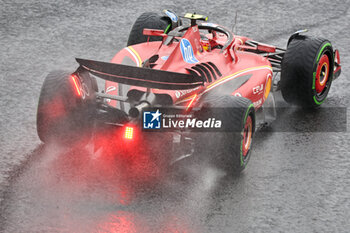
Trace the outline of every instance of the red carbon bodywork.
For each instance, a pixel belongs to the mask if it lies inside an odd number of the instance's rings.
[[[225,92],[234,95],[238,95],[249,99],[253,102],[256,109],[262,106],[270,90],[272,75],[272,69],[271,64],[267,58],[254,53],[245,51],[244,43],[248,38],[236,36],[230,46],[222,52],[220,48],[209,50],[203,49],[208,40],[212,45],[218,44],[223,45],[227,39],[227,36],[221,33],[217,33],[214,39],[212,34],[205,35],[210,39],[203,41],[197,26],[189,28],[183,36],[169,45],[165,45],[160,41],[143,43],[127,47],[118,52],[110,62],[123,64],[125,60],[129,61],[128,65],[132,65],[141,67],[143,62],[156,54],[159,55],[159,59],[155,62],[153,69],[156,69],[181,73],[189,73],[188,69],[197,64],[201,63],[212,62],[220,70],[221,76],[211,82],[207,82],[202,86],[188,90],[167,90],[151,89],[154,93],[170,95],[175,105],[187,105],[192,101],[194,96],[200,98],[204,93],[216,91],[222,92],[224,86]],[[188,39],[193,50],[194,59],[199,62],[190,63],[186,62],[181,47],[181,39]],[[106,93],[114,95],[118,95],[118,83],[106,81],[105,88]],[[245,76],[244,82],[238,86],[230,88],[231,83],[238,78]],[[274,47],[261,45],[260,49],[269,52],[273,52]],[[145,34],[158,34],[162,37],[162,34],[148,30]],[[129,88],[146,91],[146,88],[138,87]],[[108,103],[113,106],[116,106],[117,102],[113,100]],[[164,39],[167,36],[163,34]],[[131,60],[133,64],[129,64]]]

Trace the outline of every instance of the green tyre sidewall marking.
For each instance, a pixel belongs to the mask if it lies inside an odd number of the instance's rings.
[[[324,99],[320,102],[316,99],[316,96],[313,96],[313,98],[315,102],[317,105],[321,105],[324,101],[326,98]]]
[[[243,156],[243,139],[242,137],[240,148],[240,154],[241,166],[245,166]],[[245,127],[245,123],[247,119],[248,115],[249,112],[252,107],[254,107],[254,105],[252,104],[250,104],[245,114],[244,121],[243,123]]]
[[[313,79],[312,88],[314,91],[313,99],[316,104],[319,105],[320,105],[325,101],[326,97],[321,101],[318,101],[316,97],[316,93],[317,95],[315,88],[316,75],[316,71],[314,72],[313,73]],[[332,47],[331,43],[327,42],[327,43],[323,45],[319,53],[318,54],[316,62],[316,68],[317,70],[319,60],[321,55],[326,47]],[[329,72],[331,72],[330,70]]]

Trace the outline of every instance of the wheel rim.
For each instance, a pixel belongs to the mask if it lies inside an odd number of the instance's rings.
[[[251,116],[249,115],[246,120],[244,128],[243,135],[242,147],[243,157],[246,157],[249,151],[251,145],[252,139],[252,131],[253,127],[252,120]]]
[[[318,95],[322,94],[326,88],[327,85],[326,85],[329,78],[329,59],[327,55],[325,54],[324,53],[318,63],[316,74],[315,85],[316,91]]]

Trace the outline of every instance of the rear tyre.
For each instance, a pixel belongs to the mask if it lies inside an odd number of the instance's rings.
[[[91,137],[94,125],[95,107],[95,92],[97,88],[96,81],[94,78],[90,77],[88,73],[84,73],[83,75],[76,76],[76,85],[74,82],[70,73],[62,71],[53,71],[46,77],[42,87],[39,99],[37,115],[37,129],[38,135],[42,142],[47,143],[53,141],[62,144],[69,144],[86,141],[87,142]],[[81,95],[78,95],[77,87],[79,90]]]
[[[156,29],[165,30],[169,27],[171,26],[171,21],[165,17],[152,12],[146,12],[139,16],[135,22],[129,35],[129,40],[128,38],[127,46],[130,46],[136,44],[147,42],[148,38],[148,36],[143,35],[143,29],[147,28],[150,29]],[[150,38],[149,36],[149,41],[160,41],[163,39],[160,37],[151,36]]]
[[[282,95],[286,102],[304,107],[318,108],[323,103],[327,96],[330,89],[333,78],[333,65],[334,67],[333,49],[331,44],[328,40],[319,38],[311,38],[304,36],[296,36],[290,43],[282,61],[281,80],[281,89]]]
[[[224,169],[231,174],[239,174],[246,166],[250,158],[251,147],[255,128],[255,112],[253,104],[249,99],[233,96],[212,96],[204,101],[202,109],[199,113],[199,117],[204,119],[215,114],[215,108],[221,109],[220,117],[222,121],[230,124],[231,132],[213,132],[197,133],[195,140],[195,148],[197,157],[201,160],[206,157],[209,163]]]

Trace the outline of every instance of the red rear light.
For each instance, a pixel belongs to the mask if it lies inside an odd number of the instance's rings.
[[[80,83],[77,76],[73,74],[71,76],[72,81],[73,81],[76,92],[78,96],[81,96]]]
[[[133,139],[133,131],[134,131],[133,127],[131,127],[128,126],[126,127],[125,128],[124,138],[126,139],[130,139],[129,140]]]

